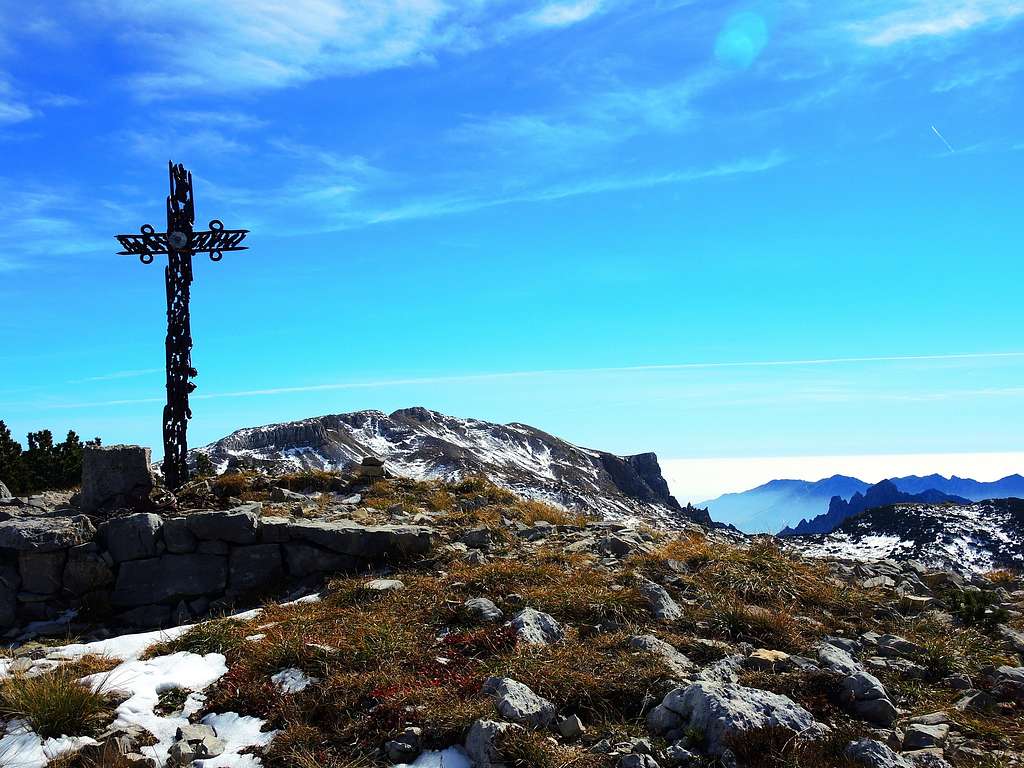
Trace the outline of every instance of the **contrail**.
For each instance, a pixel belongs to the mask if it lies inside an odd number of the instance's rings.
[[[1024,351],[995,352],[822,358],[707,362],[689,362],[609,367],[573,368],[474,373],[459,375],[433,376],[338,382],[209,393],[193,395],[191,400],[206,400],[272,396],[288,394],[410,386],[426,386],[567,375],[746,368],[823,366],[868,363],[950,361],[1013,358],[1024,358]],[[0,406],[26,406],[44,409],[75,409],[93,407],[164,403],[163,397],[132,398],[80,403],[0,403]]]
[[[950,153],[955,153],[955,150],[934,125],[930,127],[937,137],[945,144],[948,149]]]

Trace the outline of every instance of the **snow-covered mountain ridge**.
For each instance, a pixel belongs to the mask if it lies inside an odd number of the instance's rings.
[[[625,456],[580,447],[528,425],[517,423],[503,425],[474,419],[458,418],[420,407],[397,410],[390,415],[374,410],[316,417],[293,422],[242,429],[192,453],[205,453],[221,472],[229,466],[250,465],[277,471],[308,468],[344,469],[359,463],[364,457],[373,456],[385,461],[389,471],[411,478],[451,480],[480,473],[519,495],[611,517],[635,517],[667,524],[689,520],[711,524],[706,512],[679,505],[671,494],[654,453]]]
[[[963,505],[947,504],[898,504],[871,509],[849,519],[829,535],[787,537],[786,541],[795,544],[805,555],[856,560],[880,559],[917,560],[931,567],[944,568],[962,572],[978,572],[1001,568],[1024,569],[1024,500],[1011,498],[990,500]]]

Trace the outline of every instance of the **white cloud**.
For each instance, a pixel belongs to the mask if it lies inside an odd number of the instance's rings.
[[[859,22],[853,26],[861,41],[870,46],[888,46],[923,37],[944,37],[967,31],[985,24],[1007,21],[1024,14],[1024,3],[1019,0],[970,0],[966,2],[951,0],[920,0],[909,7],[866,21]]]
[[[578,23],[590,17],[599,11],[602,5],[601,0],[578,0],[577,2],[559,3],[551,3],[528,15],[527,20],[538,26],[555,27],[567,26]]]

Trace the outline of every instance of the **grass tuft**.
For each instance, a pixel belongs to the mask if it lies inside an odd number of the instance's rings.
[[[25,720],[43,738],[67,736],[94,735],[108,720],[112,709],[110,695],[97,691],[80,682],[77,671],[70,667],[62,667],[38,676],[15,675],[4,680],[0,686],[0,716]]]

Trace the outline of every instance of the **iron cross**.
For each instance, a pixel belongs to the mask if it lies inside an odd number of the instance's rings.
[[[199,252],[208,253],[212,261],[219,261],[225,251],[247,250],[241,243],[249,230],[227,230],[221,221],[214,219],[209,222],[209,230],[195,232],[192,174],[181,165],[169,162],[170,192],[166,200],[167,232],[157,232],[150,224],[142,225],[139,234],[116,235],[124,250],[118,255],[137,255],[143,264],[151,264],[156,254],[168,254],[168,263],[165,269],[168,326],[165,343],[167,403],[163,411],[164,475],[167,488],[179,488],[188,478],[187,453],[187,423],[192,414],[189,405],[189,394],[197,387],[190,380],[198,375],[191,362],[192,340],[190,326],[189,303],[192,278],[192,254]]]

